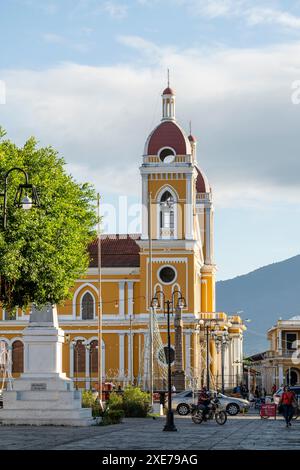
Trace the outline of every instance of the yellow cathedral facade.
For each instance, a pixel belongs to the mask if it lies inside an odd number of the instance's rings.
[[[123,386],[129,383],[139,384],[147,388],[147,377],[149,373],[149,314],[154,318],[154,331],[152,336],[154,389],[159,389],[164,385],[162,379],[166,368],[167,320],[164,310],[164,299],[174,300],[174,314],[171,318],[172,364],[174,380],[177,372],[181,378],[179,389],[185,387],[199,387],[206,385],[208,374],[212,388],[220,388],[222,377],[226,388],[233,388],[242,380],[243,342],[244,325],[238,314],[217,312],[215,304],[214,213],[211,187],[197,160],[197,143],[195,137],[186,134],[176,120],[175,111],[176,95],[169,85],[162,93],[162,120],[147,137],[140,167],[142,190],[142,233],[126,235],[101,235],[102,346],[102,371],[103,381]],[[76,387],[90,389],[97,387],[98,355],[98,333],[97,306],[99,302],[97,240],[89,246],[90,264],[87,274],[76,282],[71,299],[58,307],[59,323],[67,336],[63,347],[63,370],[74,380]],[[13,318],[0,310],[0,344],[9,350],[9,374],[17,378],[24,369],[24,360],[22,332],[29,320],[29,313],[18,310]],[[185,304],[179,312],[175,305],[176,291],[185,298]],[[151,300],[154,296],[161,300],[157,309],[151,308]]]

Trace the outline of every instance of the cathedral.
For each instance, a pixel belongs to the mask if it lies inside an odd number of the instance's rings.
[[[142,192],[142,233],[122,235],[101,235],[102,345],[101,343],[103,381],[123,386],[128,383],[139,384],[145,388],[149,386],[150,351],[152,351],[152,373],[154,390],[165,387],[166,366],[168,358],[166,300],[170,301],[171,340],[172,344],[170,355],[174,384],[178,390],[189,387],[200,387],[209,383],[211,387],[227,389],[235,387],[242,379],[243,343],[243,333],[245,326],[237,313],[216,312],[215,302],[214,211],[211,187],[197,160],[197,141],[195,137],[186,133],[176,120],[176,98],[174,90],[168,86],[162,93],[162,119],[147,138],[140,164]],[[63,346],[63,369],[79,388],[93,389],[97,387],[98,355],[98,322],[97,318],[99,299],[98,241],[89,245],[90,263],[87,274],[76,281],[71,298],[58,308],[60,326],[65,332],[66,340]],[[19,310],[13,318],[4,311],[0,311],[0,344],[10,352],[9,372],[14,378],[24,371],[22,332],[29,320],[29,313]],[[153,299],[159,300],[154,308]],[[179,298],[184,300],[181,306],[178,302]]]

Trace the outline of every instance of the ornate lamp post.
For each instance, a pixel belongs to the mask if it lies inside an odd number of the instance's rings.
[[[23,173],[25,180],[25,184],[19,184],[14,200],[14,204],[16,207],[20,207],[24,209],[24,210],[28,210],[32,208],[32,206],[39,206],[39,200],[36,188],[34,185],[29,183],[29,178],[27,172],[21,168],[15,167],[7,171],[4,177],[4,192],[0,193],[0,197],[4,198],[3,205],[2,226],[5,231],[7,227],[7,201],[8,181],[8,177],[13,171],[17,171]],[[28,192],[31,192],[32,199],[28,196]]]
[[[228,330],[223,330],[225,331],[217,332],[213,333],[213,337],[215,341],[217,350],[217,352],[221,352],[221,368],[222,392],[224,395],[225,389],[225,379],[224,375],[225,355],[225,350],[227,347],[230,340]]]
[[[181,295],[180,291],[176,290],[172,293],[172,300],[165,300],[165,295],[163,291],[160,290],[156,292],[156,296],[152,298],[151,306],[154,311],[160,307],[159,301],[157,295],[157,294],[161,294],[163,296],[164,312],[167,316],[168,347],[168,358],[167,356],[168,364],[168,410],[166,419],[166,423],[164,427],[163,431],[169,431],[173,432],[177,430],[174,423],[174,414],[172,408],[172,393],[171,360],[171,343],[170,320],[170,314],[173,314],[175,296],[177,293],[178,297],[176,307],[180,309],[185,308],[186,304],[184,297]]]

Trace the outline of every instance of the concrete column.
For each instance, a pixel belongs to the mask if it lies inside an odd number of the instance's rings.
[[[207,264],[211,264],[211,208],[209,207],[204,208],[205,214],[205,263]]]
[[[283,367],[283,366],[281,363],[278,367],[278,376],[279,382],[278,386],[280,387],[284,382]]]
[[[70,366],[70,370],[69,374],[70,378],[73,378],[74,376],[74,346],[71,342],[69,345],[69,356]]]
[[[192,189],[192,174],[187,174],[186,177],[186,194],[185,215],[185,239],[189,239],[192,240],[193,238],[193,210]]]
[[[131,281],[127,281],[128,291],[127,289],[128,295],[128,304],[127,309],[128,315],[132,315],[133,313],[133,282]]]
[[[133,377],[133,334],[131,331],[131,335],[129,332],[128,337],[128,378],[128,379],[131,384],[131,380]]]
[[[90,376],[89,378],[90,364],[90,352],[86,347],[85,350],[85,370],[86,384],[85,386],[87,390],[90,388],[90,384],[89,382]]]
[[[279,354],[282,354],[282,333],[281,329],[279,329],[277,330],[278,344],[278,350]]]
[[[124,302],[125,298],[125,281],[119,281],[119,315],[124,317],[125,310],[125,306]]]
[[[148,239],[148,175],[142,175],[142,239]]]
[[[185,366],[186,374],[190,376],[191,358],[190,350],[191,346],[191,332],[187,331],[185,334]]]
[[[123,380],[124,378],[124,341],[125,333],[119,333],[119,374],[120,380]]]

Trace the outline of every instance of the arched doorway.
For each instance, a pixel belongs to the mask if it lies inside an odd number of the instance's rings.
[[[292,386],[293,386],[299,383],[299,371],[291,368],[287,370],[286,375],[286,384]]]

